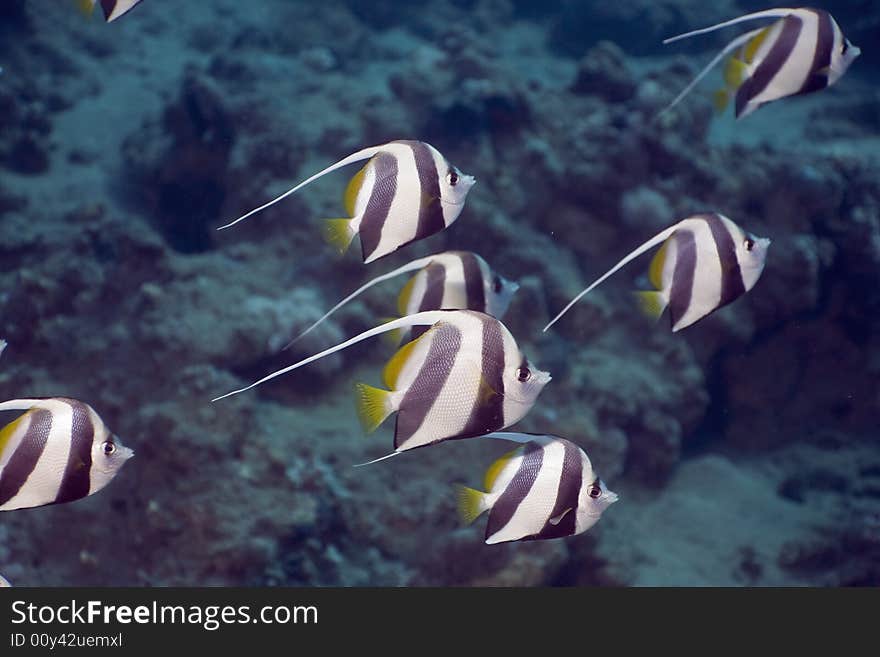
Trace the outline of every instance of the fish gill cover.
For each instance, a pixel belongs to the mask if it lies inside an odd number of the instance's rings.
[[[880,3],[821,2],[861,55],[842,79],[817,93],[780,99],[739,120],[714,112],[712,93],[726,86],[721,64],[671,110],[662,111],[733,38],[775,20],[732,27],[663,46],[664,39],[767,8],[752,2],[455,0],[418,4],[390,1],[266,2],[142,3],[109,24],[99,12],[84,17],[72,4],[13,1],[0,5],[0,335],[9,343],[0,360],[0,400],[53,396],[84,400],[138,454],[103,491],[75,502],[0,513],[0,573],[16,585],[843,585],[880,583],[880,285],[880,212],[877,69]],[[519,286],[502,320],[525,353],[554,377],[533,408],[512,430],[562,436],[581,449],[618,499],[584,535],[485,546],[484,528],[459,525],[453,482],[479,488],[487,469],[509,450],[495,440],[448,441],[363,468],[350,467],[389,452],[393,427],[363,438],[352,400],[353,381],[375,384],[395,348],[374,339],[228,400],[208,401],[397,316],[403,278],[358,296],[284,351],[283,347],[359,286],[415,259],[450,250],[469,250]],[[356,252],[340,257],[320,239],[324,218],[344,216],[342,193],[357,167],[336,172],[228,230],[215,230],[352,152],[400,139],[423,141],[477,180],[456,223],[366,266]],[[541,330],[577,293],[645,241],[686,217],[717,212],[748,233],[772,239],[761,278],[747,293],[676,333],[639,313],[631,291],[651,289],[661,270],[646,253],[582,299],[546,333]],[[559,526],[574,516],[547,509]]]

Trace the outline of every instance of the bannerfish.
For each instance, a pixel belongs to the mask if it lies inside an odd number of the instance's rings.
[[[612,268],[574,298],[544,329],[545,332],[564,315],[578,300],[636,257],[663,243],[650,265],[649,280],[657,290],[637,293],[643,309],[650,315],[658,317],[669,307],[673,333],[677,332],[736,299],[754,286],[762,274],[770,241],[745,232],[731,220],[719,213],[702,213],[686,218],[655,236],[627,255]]]
[[[508,308],[513,296],[519,287],[518,283],[509,281],[493,271],[486,261],[476,253],[464,251],[448,251],[412,261],[388,273],[372,279],[337,304],[290,343],[289,346],[310,332],[343,306],[373,286],[405,273],[419,270],[404,287],[398,297],[398,310],[401,317],[429,310],[474,310],[501,319]],[[413,327],[409,336],[411,340],[425,332],[424,327]]]
[[[369,263],[415,241],[437,233],[453,223],[463,209],[467,194],[476,181],[472,176],[464,174],[431,145],[420,141],[396,141],[358,151],[305,180],[276,198],[218,229],[225,229],[272,205],[326,174],[353,163],[365,160],[370,160],[350,181],[344,194],[344,204],[348,217],[327,220],[325,238],[341,252],[345,252],[355,235],[360,235],[363,263]]]
[[[666,44],[693,36],[710,32],[745,21],[768,18],[780,19],[769,26],[752,30],[731,41],[697,76],[664,111],[670,109],[683,99],[704,76],[729,53],[733,53],[724,70],[725,88],[715,94],[716,108],[723,110],[731,95],[735,95],[735,115],[737,119],[747,116],[766,103],[786,97],[810,93],[829,87],[842,77],[852,63],[860,55],[860,50],[847,39],[832,16],[824,10],[809,8],[777,8],[753,13],[709,27],[689,32],[664,40]]]
[[[467,310],[439,310],[421,312],[383,324],[322,352],[276,372],[246,387],[218,397],[214,401],[239,393],[369,338],[393,330],[415,326],[431,326],[429,330],[416,340],[406,344],[393,356],[384,369],[382,378],[390,391],[360,384],[356,386],[358,415],[367,432],[373,431],[393,413],[397,413],[393,452],[384,458],[411,449],[446,440],[475,437],[505,428],[518,421],[528,413],[543,388],[551,379],[549,374],[535,368],[521,352],[514,338],[500,321],[486,314]]]
[[[89,405],[73,399],[58,397],[37,399],[17,399],[0,403],[0,411],[19,410],[28,411],[0,430],[0,511],[4,511],[73,501],[100,491],[114,478],[124,463],[133,456],[133,452],[121,444]]]
[[[577,535],[591,528],[609,506],[618,500],[618,495],[610,490],[594,471],[586,452],[570,441],[558,436],[500,432],[485,436],[523,443],[493,463],[485,474],[485,492],[457,484],[459,514],[468,525],[484,512],[489,511],[485,537],[486,545],[519,540],[541,540]]]
[[[95,7],[100,4],[106,22],[112,22],[128,12],[141,2],[141,0],[79,0],[80,9],[83,13],[90,14],[94,11]]]

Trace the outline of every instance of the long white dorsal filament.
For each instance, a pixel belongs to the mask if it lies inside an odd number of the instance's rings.
[[[222,230],[230,227],[282,200],[317,179],[327,174],[345,166],[370,158],[384,149],[387,145],[382,145],[367,148],[352,154],[308,178],[270,201],[252,210],[233,221],[216,229]]]
[[[659,113],[662,114],[676,106],[728,53],[747,42],[751,39],[759,34],[764,28],[760,28],[741,35],[726,45],[724,49],[717,54],[713,59],[685,88],[675,99]]]
[[[335,312],[343,306],[376,284],[380,283],[402,274],[426,267],[433,260],[435,256],[430,256],[412,261],[388,273],[377,277],[366,283],[338,303],[320,318],[286,345],[285,350],[313,330]]]
[[[425,311],[394,320],[364,332],[342,343],[275,372],[243,388],[235,390],[213,399],[212,402],[249,390],[259,385],[284,374],[370,338],[396,329],[422,325],[432,325],[448,316],[451,311]]]
[[[747,21],[768,18],[781,18],[789,15],[799,10],[792,8],[775,8],[749,14],[704,28],[699,29],[665,39],[662,43],[667,44],[690,37],[715,31],[736,24]]]
[[[631,252],[621,260],[617,264],[589,286],[582,291],[575,297],[543,328],[544,333],[551,327],[578,301],[585,295],[631,261],[652,248],[660,244],[671,236],[679,226],[680,222],[656,235]]]

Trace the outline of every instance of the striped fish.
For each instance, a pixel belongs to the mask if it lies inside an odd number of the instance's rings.
[[[763,270],[770,241],[745,232],[731,220],[719,213],[705,213],[691,216],[656,235],[626,256],[611,269],[575,297],[544,329],[545,332],[568,311],[578,300],[636,257],[657,246],[663,244],[650,265],[649,279],[657,290],[639,293],[642,308],[651,315],[658,316],[668,307],[674,332],[690,325],[721,307],[730,303],[749,290],[756,284]]]
[[[419,270],[404,287],[398,298],[398,310],[401,316],[411,315],[421,311],[446,309],[459,310],[474,310],[501,319],[519,287],[518,283],[509,281],[493,271],[486,261],[475,253],[464,251],[448,251],[412,261],[384,275],[377,277],[366,283],[337,304],[290,343],[289,346],[310,332],[343,306],[373,286],[405,273]],[[422,327],[414,327],[410,339],[417,337],[425,331]]]
[[[0,511],[4,511],[73,501],[98,492],[112,480],[122,466],[134,453],[121,445],[90,406],[74,399],[58,398],[18,399],[0,403],[0,411],[19,410],[28,411],[0,430]]]
[[[609,506],[618,500],[617,494],[609,490],[596,474],[586,453],[574,443],[557,436],[502,432],[486,436],[517,442],[522,444],[496,461],[486,472],[484,484],[486,492],[458,485],[458,508],[463,521],[469,524],[484,512],[489,511],[485,537],[485,544],[494,544],[508,541],[553,539],[583,533],[594,525]]]
[[[134,8],[142,0],[99,0],[80,0],[80,7],[83,13],[91,14],[99,3],[107,23],[112,22]]]
[[[372,431],[393,413],[397,412],[393,454],[444,440],[474,437],[502,429],[520,420],[532,407],[538,395],[551,378],[548,373],[536,369],[520,351],[514,338],[499,320],[482,313],[466,310],[439,310],[422,312],[386,323],[292,365],[277,371],[244,388],[217,397],[214,401],[243,392],[272,379],[367,339],[391,331],[418,326],[431,326],[430,330],[398,351],[384,369],[383,378],[390,391],[358,384],[358,414],[366,430]]]
[[[830,86],[840,79],[861,52],[844,35],[833,17],[824,10],[808,8],[778,8],[753,13],[712,26],[667,39],[666,43],[713,31],[745,21],[769,18],[778,18],[772,25],[747,32],[730,42],[698,75],[666,109],[673,107],[719,62],[728,54],[733,53],[725,68],[725,88],[716,95],[716,105],[722,110],[731,95],[735,94],[735,115],[738,119],[747,116],[766,103],[786,97],[815,92]]]
[[[364,149],[352,154],[309,178],[272,200],[219,229],[225,229],[274,204],[313,181],[337,169],[359,161],[368,160],[367,164],[352,178],[344,194],[344,204],[348,217],[328,220],[326,234],[328,241],[344,253],[355,235],[360,235],[363,262],[368,263],[393,252],[405,245],[437,233],[452,224],[462,211],[468,192],[476,181],[473,177],[462,173],[431,145],[420,141],[395,141]]]

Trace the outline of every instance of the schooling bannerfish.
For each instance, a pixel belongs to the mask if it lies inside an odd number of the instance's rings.
[[[705,213],[691,216],[656,235],[626,256],[612,268],[574,298],[544,329],[545,332],[564,315],[578,300],[636,257],[663,243],[650,266],[649,279],[657,290],[639,293],[642,306],[649,314],[658,317],[668,306],[674,333],[690,325],[721,307],[730,303],[749,290],[756,284],[763,270],[770,241],[745,232],[731,220],[719,213]]]
[[[666,109],[670,109],[683,99],[704,76],[729,53],[734,52],[726,66],[724,75],[726,88],[716,94],[716,106],[722,111],[731,95],[735,95],[735,115],[738,119],[747,116],[766,103],[786,97],[814,92],[830,86],[840,79],[861,52],[844,35],[833,17],[824,10],[808,8],[777,8],[750,14],[709,27],[666,39],[667,43],[709,32],[746,21],[767,18],[780,18],[770,26],[753,30],[734,39],[712,60]]]
[[[58,397],[37,399],[18,399],[0,403],[0,411],[19,410],[28,411],[0,430],[0,511],[4,511],[73,501],[98,492],[114,478],[122,466],[134,453],[121,445],[90,406],[74,399]]]
[[[395,141],[364,149],[349,156],[307,179],[271,201],[251,211],[219,229],[225,229],[270,206],[326,174],[353,163],[369,159],[367,163],[351,180],[344,194],[344,205],[349,217],[328,220],[326,234],[328,241],[344,253],[355,235],[360,235],[363,263],[368,263],[395,251],[405,245],[443,230],[457,219],[464,206],[467,194],[476,181],[473,177],[462,173],[431,145],[420,141]]]
[[[388,363],[382,377],[390,390],[384,390],[358,384],[358,413],[367,431],[375,430],[391,413],[397,412],[393,454],[444,440],[473,437],[503,429],[521,419],[531,408],[542,389],[551,379],[550,375],[533,367],[520,351],[514,338],[499,320],[482,313],[464,310],[440,310],[422,312],[383,324],[311,357],[273,373],[246,387],[218,397],[214,401],[248,390],[276,377],[374,336],[394,330],[416,326],[431,326],[430,330],[416,340],[402,347]]]
[[[134,8],[142,0],[99,0],[80,0],[80,8],[84,13],[91,14],[99,3],[107,23],[112,22]]]
[[[419,270],[403,288],[398,298],[398,310],[401,316],[411,315],[421,311],[446,309],[459,310],[476,310],[501,320],[520,284],[509,281],[493,271],[486,261],[475,253],[464,251],[448,251],[412,261],[384,275],[377,277],[366,283],[337,304],[290,343],[291,344],[310,332],[343,306],[373,286],[402,274]],[[409,339],[417,337],[426,330],[422,327],[414,327]]]
[[[589,458],[583,450],[568,440],[556,436],[501,432],[485,436],[523,443],[496,461],[486,472],[484,484],[485,492],[458,485],[458,508],[463,521],[469,524],[484,512],[489,511],[484,543],[491,544],[510,541],[551,539],[580,534],[592,527],[610,505],[618,500],[617,494],[609,490],[604,483],[594,472]]]

